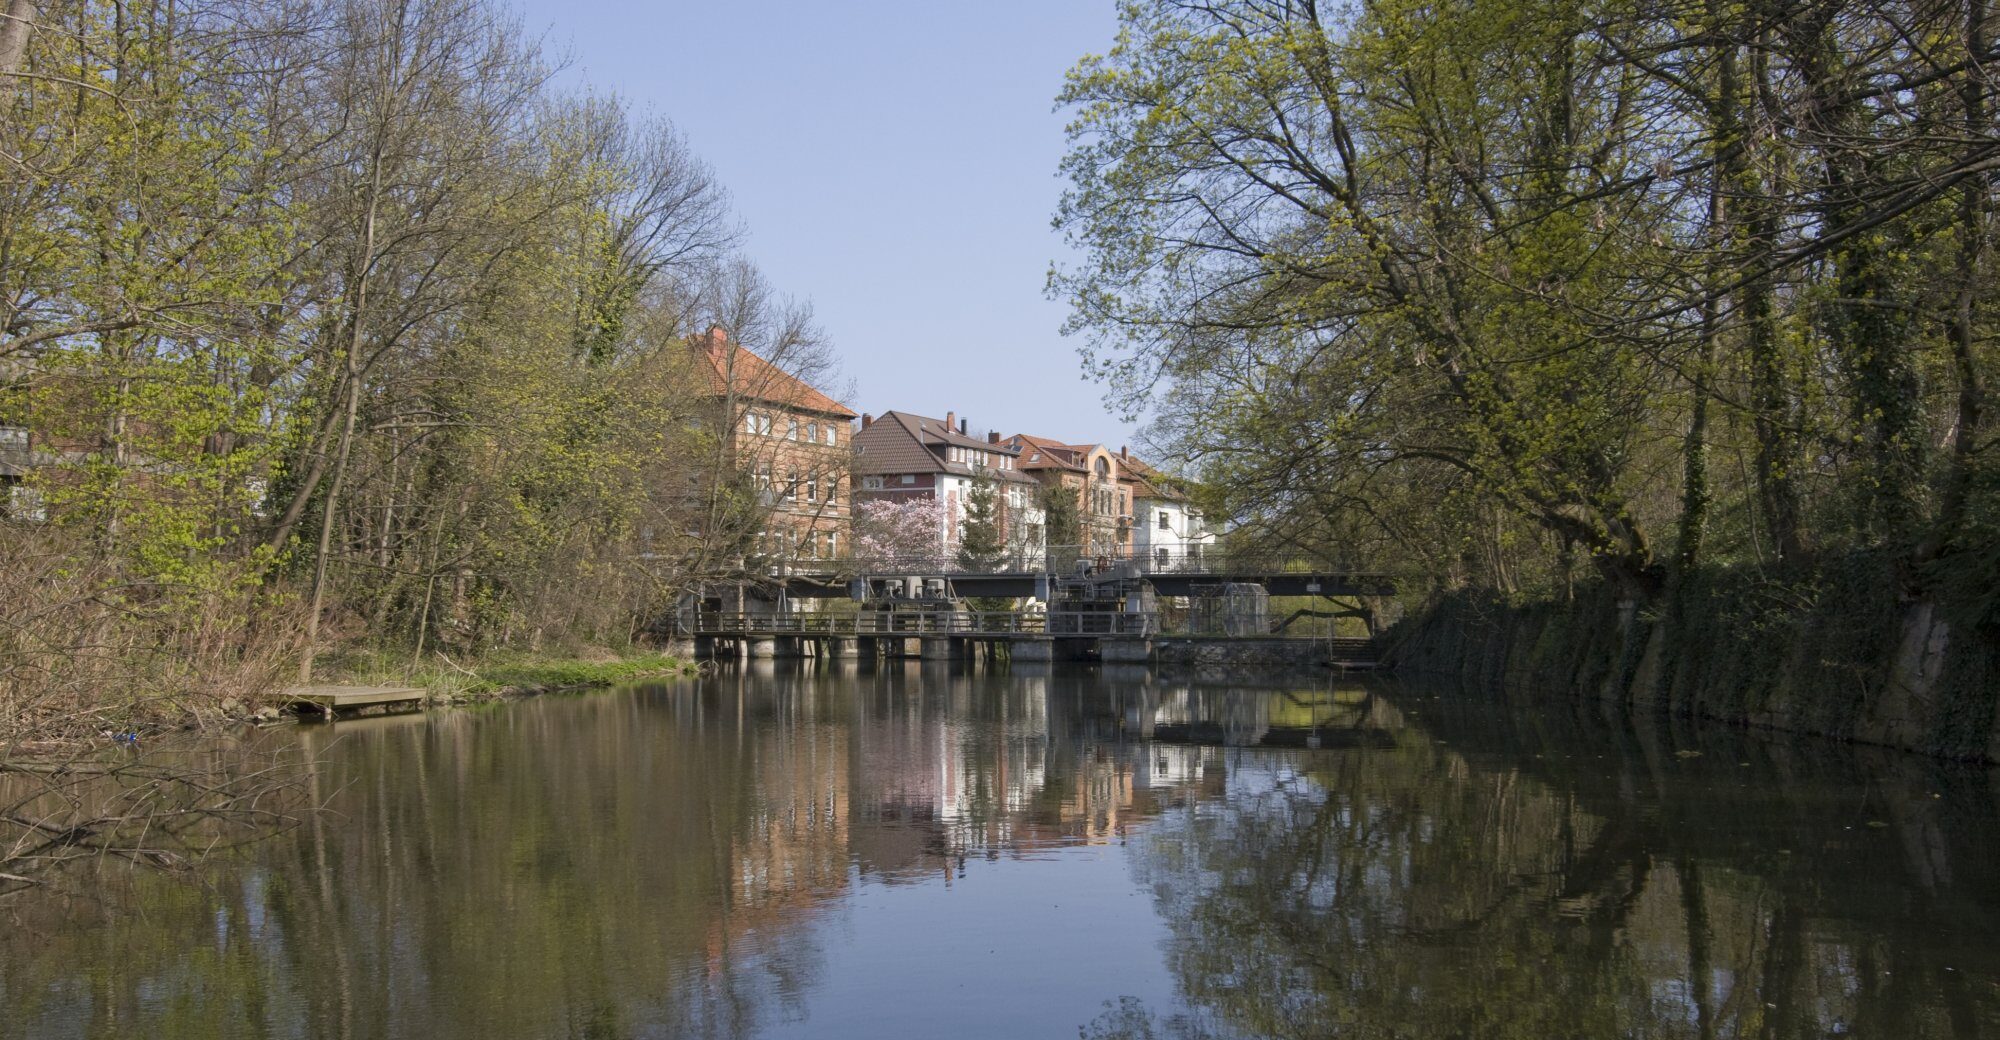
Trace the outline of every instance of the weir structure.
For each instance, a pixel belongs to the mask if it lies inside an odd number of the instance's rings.
[[[1033,567],[972,570],[948,559],[900,560],[787,568],[758,577],[730,579],[728,595],[712,594],[674,618],[677,635],[692,638],[697,658],[909,658],[935,661],[1006,656],[1013,661],[1091,660],[1140,665],[1164,661],[1225,664],[1246,660],[1314,662],[1359,669],[1373,666],[1372,638],[1287,638],[1285,629],[1301,616],[1359,616],[1372,636],[1382,622],[1381,600],[1395,594],[1395,580],[1385,573],[1331,567],[1291,558],[1216,555],[1162,569],[1145,557],[1094,556],[1065,559],[1062,571],[1043,559]],[[1268,601],[1274,596],[1335,601],[1337,610],[1300,609],[1287,618],[1272,618]]]

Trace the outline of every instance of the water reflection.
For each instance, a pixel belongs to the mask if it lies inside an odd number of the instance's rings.
[[[1956,1037],[2000,1035],[2000,957],[1987,949],[2000,909],[1993,774],[1735,732],[1695,734],[1389,686],[1180,683],[1146,674],[1047,668],[989,675],[957,665],[790,667],[765,662],[696,683],[300,730],[323,763],[312,779],[337,811],[230,862],[206,888],[135,872],[92,904],[12,903],[15,927],[0,939],[0,1037],[439,1037],[1058,1036],[1129,1037]]]
[[[1164,819],[1141,844],[1135,868],[1176,930],[1169,960],[1193,1012],[1120,1002],[1091,1024],[1086,1036],[1457,1037],[1971,1037],[2000,1031],[2000,959],[1988,941],[2000,919],[2000,862],[1995,862],[1995,774],[1910,758],[1726,730],[1699,734],[1592,718],[1588,710],[1496,704],[1385,689],[1416,718],[1391,749],[1237,767],[1227,796],[1206,812]]]

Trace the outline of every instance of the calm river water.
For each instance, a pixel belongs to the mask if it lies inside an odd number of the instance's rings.
[[[819,672],[751,667],[702,681],[287,730],[320,760],[313,782],[335,809],[246,851],[212,860],[201,884],[149,872],[116,877],[93,902],[30,896],[0,909],[0,1038],[138,1037],[595,1038],[660,1037],[1402,1037],[1415,1038],[2000,1037],[2000,773],[1781,737],[1610,724],[1579,710],[1524,707],[1394,685],[1198,683],[1092,669],[997,673],[915,664]]]

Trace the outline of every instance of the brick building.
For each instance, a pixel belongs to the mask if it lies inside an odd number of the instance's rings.
[[[697,374],[706,382],[729,463],[735,473],[748,479],[757,496],[759,549],[770,557],[787,560],[833,559],[845,551],[851,498],[849,474],[853,412],[777,364],[731,340],[725,331],[717,326],[693,342]]]

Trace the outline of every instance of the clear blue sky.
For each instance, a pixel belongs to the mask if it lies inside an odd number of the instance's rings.
[[[679,0],[515,0],[530,33],[542,33],[550,52],[569,56],[573,77],[671,119],[719,174],[749,232],[745,250],[779,288],[812,303],[858,393],[848,403],[858,411],[958,412],[977,426],[1119,445],[1132,431],[1103,408],[1101,387],[1082,378],[1075,341],[1058,334],[1067,307],[1042,295],[1048,263],[1067,253],[1049,223],[1062,186],[1055,169],[1064,149],[1063,115],[1051,109],[1064,72],[1082,55],[1108,50],[1116,27],[1112,0],[1013,0],[1003,4],[948,0],[778,0],[750,4]]]

